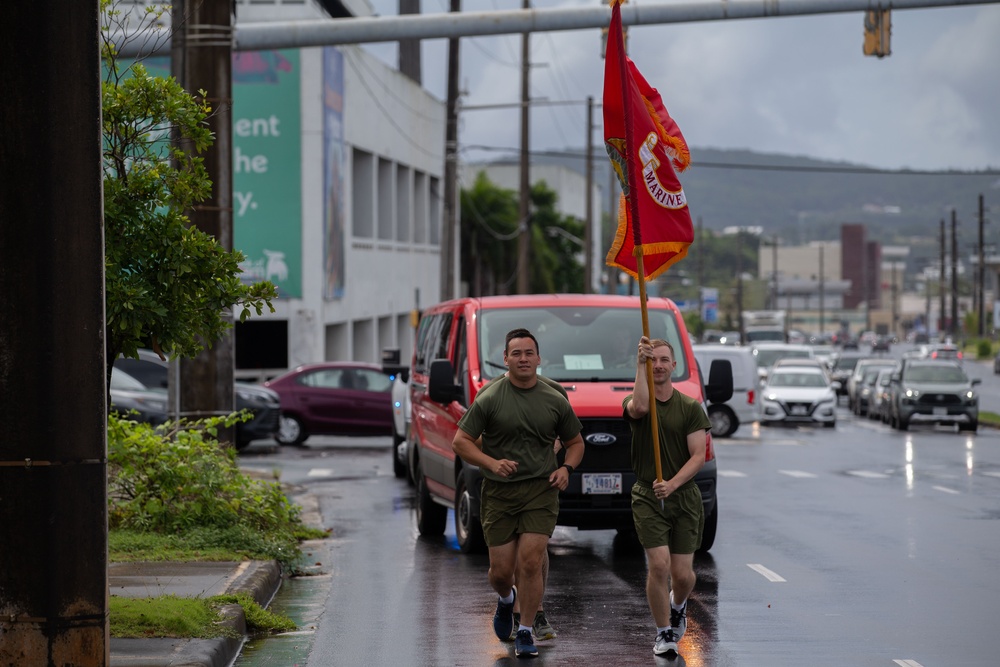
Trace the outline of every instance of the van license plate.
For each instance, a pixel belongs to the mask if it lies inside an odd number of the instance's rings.
[[[945,407],[934,407],[932,410],[934,416],[943,416],[948,414],[948,409]]]
[[[620,494],[622,491],[622,477],[621,473],[582,473],[583,494]]]
[[[800,416],[808,414],[807,406],[792,406],[791,410],[791,414],[794,415]]]

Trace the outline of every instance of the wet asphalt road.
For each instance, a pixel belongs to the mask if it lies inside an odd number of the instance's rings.
[[[972,436],[947,428],[917,427],[904,434],[851,415],[842,407],[837,429],[740,428],[734,438],[718,441],[720,516],[718,538],[710,554],[696,559],[699,582],[689,609],[689,627],[676,660],[653,657],[654,631],[644,596],[644,564],[641,554],[615,548],[614,532],[558,528],[551,544],[551,572],[545,604],[559,638],[539,644],[538,665],[841,666],[929,667],[994,666],[999,664],[1000,637],[995,629],[1000,603],[1000,432],[984,429]],[[444,540],[419,539],[412,508],[413,488],[392,476],[387,440],[325,439],[297,450],[254,445],[243,453],[242,465],[266,472],[280,470],[282,479],[309,491],[333,536],[313,555],[327,575],[293,581],[275,603],[294,609],[304,629],[297,635],[251,643],[237,665],[256,665],[517,665],[511,645],[496,640],[490,627],[495,598],[486,581],[487,558],[458,553],[451,524]]]

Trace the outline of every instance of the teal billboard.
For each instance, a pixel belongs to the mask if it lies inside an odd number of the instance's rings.
[[[281,298],[302,298],[302,228],[300,64],[299,50],[239,52],[233,56],[233,110],[232,114],[234,247],[247,256],[242,266],[246,282],[269,280],[275,284]]]

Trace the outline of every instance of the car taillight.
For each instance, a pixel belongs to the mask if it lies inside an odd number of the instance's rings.
[[[935,351],[931,353],[931,357],[932,359],[936,359],[938,355],[939,354]]]
[[[957,357],[958,359],[962,359],[963,358],[963,354],[960,350],[958,353],[957,351]]]
[[[709,431],[706,435],[706,462],[714,460],[714,448],[711,434]]]
[[[754,404],[755,396],[755,391],[750,389],[747,393],[747,398],[748,404],[752,405]]]

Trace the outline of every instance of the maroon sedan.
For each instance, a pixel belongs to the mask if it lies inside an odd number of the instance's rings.
[[[277,442],[284,445],[299,445],[312,435],[349,435],[353,436],[390,435],[392,431],[391,379],[381,371],[380,365],[356,362],[327,362],[303,365],[263,384],[280,395],[282,412]]]

